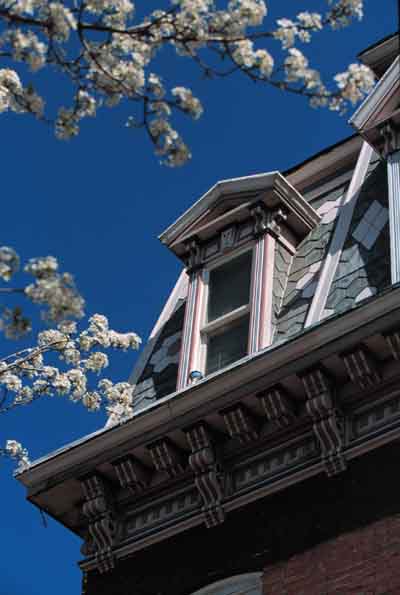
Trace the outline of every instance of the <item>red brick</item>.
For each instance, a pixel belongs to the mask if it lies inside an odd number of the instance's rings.
[[[264,594],[295,595],[400,595],[400,515],[395,515],[375,522],[363,528],[344,534],[295,556],[284,562],[264,569]]]

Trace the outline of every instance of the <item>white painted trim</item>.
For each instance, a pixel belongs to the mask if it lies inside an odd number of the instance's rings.
[[[228,193],[232,194],[241,192],[263,190],[271,185],[276,176],[281,176],[277,170],[272,172],[223,180],[219,181],[214,185],[204,194],[184,213],[159,236],[161,242],[168,245],[185,229],[194,221],[208,208],[221,196]]]
[[[392,97],[397,88],[400,84],[400,57],[397,57],[382,77],[348,122],[358,131],[363,130],[367,125],[370,126],[369,120],[374,117],[376,113],[381,111],[388,98]]]
[[[150,334],[149,339],[152,339],[161,329],[169,319],[174,311],[179,300],[185,299],[187,295],[189,279],[185,268],[183,269],[180,274],[175,285],[166,302],[157,321]]]
[[[176,221],[158,237],[163,243],[170,247],[175,240],[196,220],[206,211],[210,209],[223,195],[229,195],[254,192],[260,192],[260,199],[265,201],[267,205],[271,195],[267,191],[272,189],[274,202],[278,199],[294,216],[295,220],[307,231],[317,225],[320,220],[319,216],[290,182],[278,170],[266,174],[262,174],[218,182]]]
[[[214,320],[203,325],[200,332],[207,334],[214,334],[220,329],[227,326],[246,315],[250,312],[250,308],[249,304],[245,304],[221,316]]]
[[[358,195],[365,178],[371,158],[374,152],[371,146],[364,141],[354,171],[349,187],[340,208],[340,212],[329,248],[328,254],[325,257],[314,296],[306,318],[305,328],[320,321],[325,307],[331,285],[333,281],[339,262],[344,243],[348,234],[354,210]]]
[[[164,306],[159,317],[150,334],[148,340],[137,361],[130,375],[128,380],[130,384],[136,384],[145,368],[153,352],[153,350],[164,326],[174,312],[179,301],[186,298],[188,289],[188,276],[185,269],[180,274],[177,281]]]
[[[390,235],[391,276],[392,285],[400,281],[400,150],[390,155],[387,160],[388,178],[389,215]]]
[[[259,341],[258,350],[263,349],[269,346],[272,342],[273,293],[273,288],[275,265],[275,255],[276,239],[271,235],[266,233],[264,248],[264,267],[261,292],[262,290],[261,310],[260,314]]]
[[[224,254],[204,266],[202,277],[204,286],[200,317],[200,341],[198,347],[197,369],[206,375],[207,347],[209,337],[214,334],[220,329],[233,323],[242,317],[250,313],[251,317],[251,300],[254,277],[255,243],[252,239],[250,244],[249,242],[226,254]],[[249,303],[241,306],[234,310],[210,322],[207,321],[207,311],[209,291],[209,272],[222,266],[228,262],[246,253],[247,252],[252,252],[252,259]]]

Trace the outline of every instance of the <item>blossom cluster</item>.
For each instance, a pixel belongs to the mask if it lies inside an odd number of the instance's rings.
[[[20,443],[14,440],[7,440],[4,448],[0,450],[0,455],[2,454],[11,458],[15,460],[18,465],[17,470],[22,471],[28,467],[30,463],[29,459],[28,452]]]
[[[13,355],[0,361],[0,388],[3,392],[3,403],[0,409],[0,414],[22,405],[26,405],[43,396],[69,396],[71,401],[81,403],[90,411],[95,411],[104,405],[107,412],[114,422],[128,417],[132,414],[133,386],[125,382],[114,383],[106,377],[96,381],[94,377],[100,375],[109,365],[108,355],[103,351],[107,349],[122,350],[137,349],[142,341],[134,332],[122,333],[111,329],[105,316],[97,314],[89,319],[88,327],[79,333],[76,321],[64,321],[59,324],[57,329],[50,329],[42,331],[38,334],[36,346]],[[7,441],[5,452],[23,464],[28,461],[26,452],[16,441]]]
[[[193,60],[205,76],[225,76],[238,69],[254,80],[261,80],[283,89],[292,88],[308,97],[311,105],[343,110],[347,103],[358,101],[372,86],[372,76],[364,67],[352,68],[334,78],[337,85],[331,89],[321,82],[321,74],[308,66],[308,60],[295,44],[310,42],[312,35],[326,28],[340,28],[363,16],[363,0],[328,0],[329,8],[325,13],[302,11],[293,18],[279,18],[276,25],[266,29],[267,6],[264,0],[227,0],[225,6],[217,7],[213,0],[171,0],[165,10],[154,10],[144,17],[138,17],[133,0],[69,0],[59,1],[37,0],[0,0],[0,52],[18,62],[25,62],[33,73],[49,64],[69,77],[75,89],[70,106],[60,106],[54,119],[56,137],[66,140],[79,134],[82,119],[96,115],[99,108],[116,106],[123,101],[129,101],[135,111],[126,123],[131,128],[143,127],[149,135],[157,154],[166,165],[175,166],[184,164],[192,156],[189,149],[171,121],[172,116],[179,112],[198,120],[203,112],[203,105],[186,86],[166,86],[152,68],[161,50],[171,46],[178,56],[186,56]],[[15,69],[3,68],[0,72],[0,111],[29,112],[43,119],[44,101],[31,85],[23,86]],[[273,45],[277,40],[286,54],[280,64],[273,52]]]
[[[65,272],[60,272],[58,260],[52,256],[43,257],[30,259],[23,268],[24,272],[33,278],[33,282],[28,284],[24,287],[14,288],[0,288],[0,292],[11,294],[22,294],[33,303],[42,306],[41,316],[47,323],[54,323],[73,318],[78,319],[83,317],[85,301],[76,288],[72,274]],[[0,329],[4,331],[7,338],[17,338],[31,330],[30,320],[23,315],[21,307],[17,306],[13,308],[2,306]],[[13,248],[3,245],[0,249],[0,278],[7,282],[17,273],[20,267],[20,258]]]
[[[34,303],[43,305],[47,308],[42,313],[43,318],[48,321],[56,322],[64,319],[73,318],[82,318],[84,314],[84,300],[77,290],[74,283],[73,276],[69,273],[60,273],[57,259],[51,256],[30,259],[24,268],[25,272],[33,276],[35,280],[25,288],[25,295]]]
[[[41,97],[36,93],[32,87],[28,87],[24,88],[17,73],[13,70],[9,69],[0,69],[0,113],[10,110],[19,113],[28,111],[34,114],[38,117],[41,117],[43,113],[44,103]]]

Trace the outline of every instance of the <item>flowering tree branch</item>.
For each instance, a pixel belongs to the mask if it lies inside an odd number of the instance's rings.
[[[130,128],[144,128],[163,162],[171,166],[182,165],[190,156],[190,151],[170,122],[174,112],[181,112],[195,119],[203,115],[202,103],[184,86],[167,87],[159,74],[153,72],[153,63],[160,52],[172,47],[176,56],[189,57],[206,77],[225,77],[239,71],[252,79],[308,98],[312,107],[325,106],[332,110],[343,111],[348,103],[355,104],[374,84],[373,74],[366,66],[353,64],[344,72],[335,76],[333,87],[324,83],[319,72],[310,67],[308,59],[296,45],[310,42],[313,35],[328,29],[338,29],[363,16],[363,0],[329,0],[325,14],[301,12],[293,19],[283,18],[266,28],[267,7],[263,0],[229,0],[220,9],[213,0],[172,0],[169,8],[155,10],[144,16],[137,16],[132,0],[0,0],[0,56],[4,61],[25,63],[34,73],[48,65],[67,76],[72,84],[73,96],[70,107],[60,107],[53,120],[57,138],[68,139],[78,134],[82,118],[95,116],[97,110],[104,106],[112,107],[124,101],[131,102],[134,114],[126,121]],[[17,72],[11,68],[0,68],[0,111],[28,112],[44,120],[44,100],[30,84],[24,87]]]
[[[89,319],[88,326],[79,332],[75,320],[83,317],[84,300],[77,291],[71,275],[58,273],[58,263],[54,257],[30,259],[24,268],[25,272],[34,277],[34,282],[22,289],[0,288],[1,293],[22,293],[34,303],[45,307],[42,318],[57,327],[41,331],[32,346],[18,351],[0,359],[0,414],[4,414],[15,408],[29,404],[44,396],[67,396],[74,402],[80,402],[90,411],[95,411],[104,406],[112,420],[117,421],[132,414],[133,386],[126,382],[115,383],[105,378],[97,378],[109,364],[107,350],[119,350],[138,349],[141,341],[135,333],[121,333],[110,329],[107,317],[96,314]],[[17,338],[31,330],[30,321],[9,308],[3,307],[2,327],[8,338]],[[15,251],[8,247],[1,247],[0,252],[0,276],[5,281],[9,281],[19,268],[19,258]],[[0,449],[0,455],[8,456],[16,460],[20,469],[29,464],[28,454],[18,441],[8,440],[4,448]]]

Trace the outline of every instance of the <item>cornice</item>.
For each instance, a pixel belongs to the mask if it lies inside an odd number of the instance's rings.
[[[91,436],[35,464],[17,477],[28,489],[28,499],[86,540],[82,552],[86,557],[80,567],[105,572],[114,567],[118,559],[202,523],[210,527],[223,523],[228,512],[320,473],[330,476],[346,472],[349,460],[400,437],[400,374],[397,366],[400,356],[400,287],[396,286],[350,311],[313,327],[285,343],[269,348],[158,402],[124,424]]]
[[[31,490],[32,495],[75,476],[78,468],[85,474],[97,465],[128,453],[131,449],[154,440],[168,432],[189,424],[203,415],[230,405],[252,392],[256,393],[276,384],[288,375],[297,373],[323,359],[343,350],[376,332],[382,332],[400,323],[400,287],[396,286],[344,314],[327,319],[299,334],[284,343],[276,344],[251,356],[245,358],[191,386],[157,401],[146,409],[139,411],[128,421],[120,425],[101,430],[35,461],[29,469],[17,475],[18,480]]]

